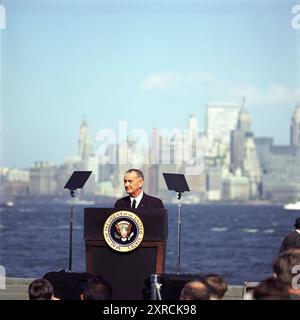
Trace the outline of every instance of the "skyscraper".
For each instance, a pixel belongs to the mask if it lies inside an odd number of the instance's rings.
[[[222,168],[222,176],[226,175],[229,171],[230,161],[230,136],[232,130],[236,129],[237,125],[239,112],[240,108],[240,104],[230,103],[211,103],[207,105],[206,120],[206,127],[205,131],[206,135],[205,144],[205,167],[213,167],[217,166]]]
[[[212,143],[215,141],[221,141],[229,144],[230,140],[230,134],[232,130],[236,129],[237,125],[240,108],[240,104],[226,103],[222,103],[218,104],[214,103],[207,104],[206,121],[206,134],[208,141]]]
[[[291,145],[298,146],[300,146],[300,104],[298,104],[295,108],[292,118],[291,123]]]
[[[249,112],[245,109],[244,104],[243,104],[239,112],[237,124],[237,128],[235,130],[231,131],[231,166],[233,170],[240,169],[242,169],[243,163],[243,161],[245,157],[245,152],[244,148],[246,137],[246,133],[252,132],[251,131],[251,116]]]
[[[190,115],[188,121],[188,123],[187,128],[192,131],[196,133],[198,132],[198,126],[197,119],[194,115]]]
[[[239,112],[238,120],[237,129],[241,130],[245,132],[251,132],[251,116],[249,112],[245,109],[244,105],[243,105]]]
[[[87,124],[85,120],[83,120],[80,126],[79,139],[78,143],[79,147],[79,154],[80,158],[83,163],[87,163],[89,157],[93,155],[93,148],[89,129]]]
[[[250,113],[244,108],[245,99],[244,97],[242,106],[239,115],[238,119],[237,128],[231,132],[231,171],[236,174],[241,174],[249,179],[249,197],[256,198],[258,194],[258,186],[260,182],[260,168],[258,158],[257,159],[256,147],[253,134],[251,131],[251,117]]]

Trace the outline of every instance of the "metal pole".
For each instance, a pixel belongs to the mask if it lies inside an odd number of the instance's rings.
[[[181,238],[181,203],[178,203],[178,212],[177,229],[177,274],[180,274],[180,250],[181,244],[180,246]]]
[[[75,191],[71,190],[71,204],[70,219],[69,236],[69,267],[68,271],[71,272],[72,272],[72,245],[73,229],[73,225],[74,219],[73,214],[74,200],[74,192]]]
[[[151,300],[161,300],[161,296],[160,289],[161,285],[159,281],[160,277],[160,276],[156,274],[152,274],[150,275],[151,285]]]

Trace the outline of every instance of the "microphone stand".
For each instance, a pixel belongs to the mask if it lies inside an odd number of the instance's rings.
[[[160,289],[162,284],[160,283],[161,277],[157,274],[152,274],[150,275],[151,287],[151,300],[162,300]]]

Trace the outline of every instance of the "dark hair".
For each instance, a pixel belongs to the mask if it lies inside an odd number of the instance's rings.
[[[253,297],[254,299],[259,300],[287,300],[289,299],[288,286],[278,279],[274,278],[269,278],[261,282],[254,288]]]
[[[83,292],[83,296],[84,300],[111,300],[113,292],[111,287],[109,283],[102,278],[100,277],[93,277],[87,281],[85,288]]]
[[[299,250],[289,249],[287,251],[283,251],[275,260],[272,265],[273,271],[276,275],[279,280],[286,284],[290,286],[293,278],[295,276],[292,272],[293,267],[297,265],[300,265],[300,257]]]
[[[222,299],[228,289],[227,283],[225,282],[224,278],[217,274],[209,274],[205,276],[205,279],[208,287],[211,294],[219,299]]]
[[[300,229],[300,217],[299,217],[295,220],[295,224],[294,225],[296,229]]]
[[[144,176],[142,172],[142,171],[133,168],[128,170],[127,169],[126,174],[129,173],[135,172],[140,179],[144,180]]]
[[[37,279],[33,281],[32,281],[29,286],[28,289],[29,300],[50,300],[53,295],[53,287],[51,283],[48,280],[44,279]]]

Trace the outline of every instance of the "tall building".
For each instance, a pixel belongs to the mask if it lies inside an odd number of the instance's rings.
[[[237,127],[231,133],[231,143],[230,147],[231,155],[231,167],[232,171],[241,170],[243,165],[243,161],[245,157],[245,150],[244,148],[246,136],[247,133],[251,132],[251,116],[249,112],[244,108],[244,99],[243,103],[238,115]]]
[[[217,201],[221,200],[222,196],[222,174],[220,169],[216,167],[214,168],[209,168],[206,177],[207,200],[212,201]]]
[[[79,147],[79,154],[80,158],[83,163],[87,163],[89,157],[93,155],[93,150],[92,141],[90,136],[90,132],[87,124],[85,120],[83,120],[80,126],[79,139],[78,143]]]
[[[35,195],[52,195],[56,194],[57,190],[57,167],[51,162],[45,162],[39,161],[41,162],[35,162],[34,166],[30,170],[30,177],[29,190],[30,194]]]
[[[260,166],[253,134],[251,132],[247,132],[245,137],[244,148],[243,152],[244,156],[242,170],[242,174],[249,179],[249,197],[252,199],[257,198],[259,194],[259,187],[261,180],[261,173]]]
[[[257,149],[261,167],[262,177],[262,191],[264,198],[271,199],[278,201],[294,201],[300,199],[300,147],[296,146],[279,146],[273,145],[273,138],[256,138]]]
[[[245,109],[244,104],[243,104],[239,112],[238,118],[237,129],[241,130],[245,132],[251,132],[251,116],[249,112]]]
[[[237,170],[241,170],[242,168],[244,156],[244,152],[245,134],[246,134],[243,130],[237,129],[238,130],[233,130],[231,133],[231,143],[230,147],[231,155],[231,171],[234,172]]]
[[[238,117],[237,128],[231,132],[231,158],[230,156],[231,164],[231,172],[237,175],[242,174],[243,177],[247,177],[249,182],[249,198],[256,198],[258,195],[258,187],[260,183],[260,169],[259,162],[257,157],[256,148],[254,137],[251,131],[251,117],[250,113],[244,108],[245,98],[244,98]]]
[[[298,104],[295,109],[292,117],[291,124],[291,145],[298,146],[300,146],[300,104]]]
[[[198,130],[198,126],[197,119],[194,115],[190,115],[188,120],[188,124],[187,128],[192,131],[195,132],[199,131]]]
[[[218,104],[214,103],[215,104],[211,103],[207,105],[206,120],[206,136],[209,143],[214,143],[214,141],[220,141],[229,144],[230,140],[230,134],[232,130],[236,129],[237,125],[240,108],[240,104],[226,103],[222,103]]]
[[[206,127],[205,131],[206,135],[205,148],[205,158],[208,159],[218,159],[218,164],[222,169],[222,176],[226,176],[229,171],[230,163],[230,136],[232,130],[236,129],[237,125],[239,112],[240,108],[240,104],[226,103],[215,104],[211,103],[207,105],[206,116]],[[205,165],[209,165],[205,159]]]

